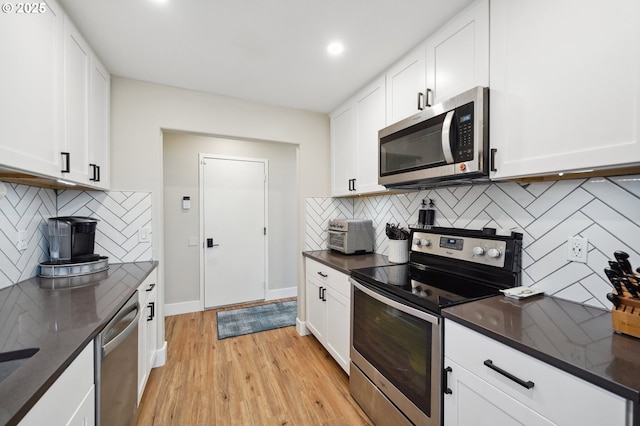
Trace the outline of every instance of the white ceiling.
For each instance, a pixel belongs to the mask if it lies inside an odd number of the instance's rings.
[[[234,97],[268,104],[327,113],[384,70],[473,0],[171,0],[164,3],[154,0],[60,0],[63,7],[109,70],[113,75]],[[345,52],[339,57],[329,57],[326,52],[327,43],[339,38],[345,45]]]

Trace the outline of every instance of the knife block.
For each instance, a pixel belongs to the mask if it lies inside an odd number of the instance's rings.
[[[617,296],[621,304],[616,308],[615,305],[612,309],[612,326],[615,331],[635,337],[640,339],[640,300],[631,298],[626,292],[622,295]]]

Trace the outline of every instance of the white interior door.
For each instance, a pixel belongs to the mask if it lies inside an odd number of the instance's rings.
[[[266,210],[267,160],[205,157],[201,160],[204,245],[204,307],[208,308],[265,299],[266,272],[265,268],[266,234]]]

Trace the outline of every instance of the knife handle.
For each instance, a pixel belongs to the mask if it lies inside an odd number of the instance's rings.
[[[633,274],[633,269],[629,261],[628,260],[629,256],[626,252],[620,251],[616,251],[615,253],[614,251],[614,256],[620,267],[623,273],[629,274]]]

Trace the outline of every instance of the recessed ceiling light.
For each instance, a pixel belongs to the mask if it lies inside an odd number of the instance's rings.
[[[335,56],[337,56],[343,53],[344,49],[344,45],[340,42],[339,41],[335,41],[330,43],[327,47],[327,51],[330,55]]]

